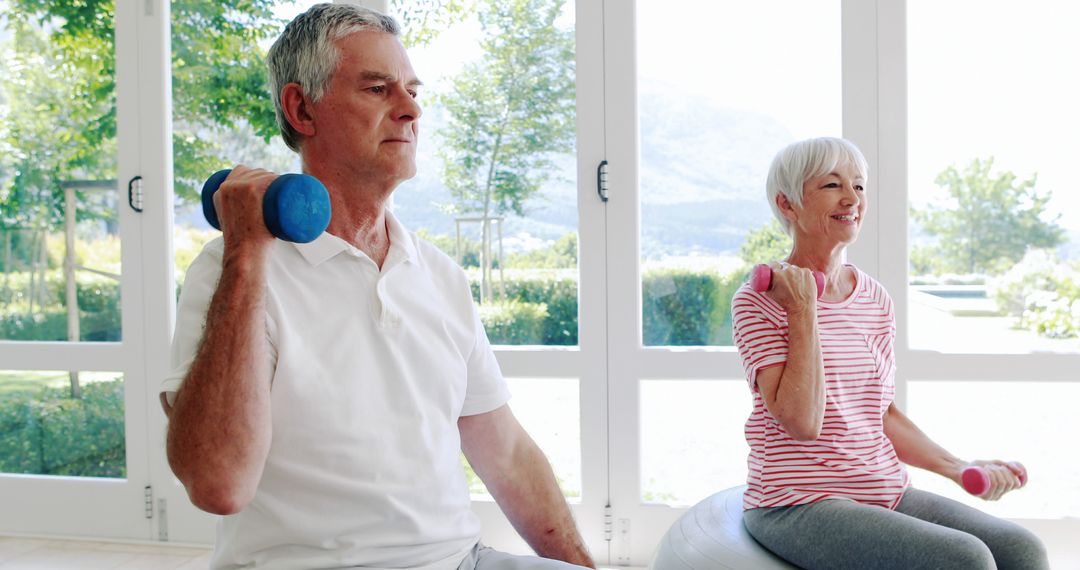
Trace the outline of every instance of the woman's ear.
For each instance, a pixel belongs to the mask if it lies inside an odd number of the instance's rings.
[[[288,83],[281,90],[281,104],[283,113],[286,119],[295,131],[305,136],[311,136],[315,134],[314,116],[312,109],[311,101],[304,94],[301,85],[297,83]]]
[[[792,222],[797,221],[797,214],[793,206],[784,193],[781,192],[776,195],[776,203],[781,214],[787,219]]]

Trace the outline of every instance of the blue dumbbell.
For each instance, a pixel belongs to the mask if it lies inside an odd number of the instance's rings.
[[[330,222],[331,208],[328,193],[324,185],[314,177],[302,174],[283,174],[272,182],[265,193],[263,201],[263,216],[268,229],[275,237],[287,241],[299,243],[311,242],[324,232]],[[210,225],[217,229],[222,229],[213,202],[214,194],[232,170],[226,169],[215,173],[208,178],[201,191],[203,213]]]

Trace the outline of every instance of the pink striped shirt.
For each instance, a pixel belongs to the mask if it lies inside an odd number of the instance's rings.
[[[883,429],[883,415],[895,397],[893,344],[896,332],[892,299],[879,283],[850,264],[857,276],[854,294],[841,302],[817,302],[817,321],[826,381],[826,405],[821,433],[816,441],[797,441],[791,438],[768,410],[755,382],[758,370],[786,363],[788,351],[788,325],[785,311],[771,299],[744,284],[732,299],[733,338],[740,354],[753,396],[753,409],[744,429],[749,448],[747,490],[744,496],[744,509],[800,505],[828,498],[843,498],[894,509],[909,483],[908,475]]]

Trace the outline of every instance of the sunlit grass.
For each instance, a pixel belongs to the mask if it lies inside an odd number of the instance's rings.
[[[69,386],[69,376],[67,371],[0,371],[0,397],[9,396],[19,392],[27,392],[36,393],[46,388],[60,388]],[[85,385],[86,383],[118,380],[122,378],[122,374],[115,372],[80,372],[79,379],[80,383]]]

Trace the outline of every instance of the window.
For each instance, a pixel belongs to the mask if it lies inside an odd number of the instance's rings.
[[[908,158],[910,273],[908,337],[912,348],[964,353],[1080,352],[1080,206],[1075,193],[1075,133],[1080,127],[1080,69],[1076,64],[1080,38],[1070,32],[1080,20],[1080,8],[1055,2],[991,3],[968,1],[943,3],[912,0],[908,5]]]

